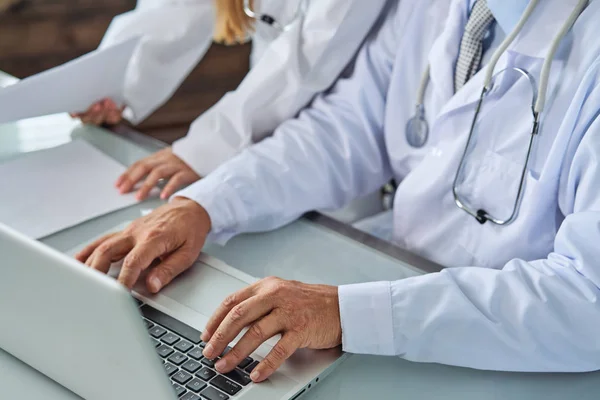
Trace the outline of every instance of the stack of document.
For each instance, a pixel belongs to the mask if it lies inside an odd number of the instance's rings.
[[[7,87],[0,89],[0,124],[28,118],[65,112],[79,112],[84,111],[95,102],[104,98],[110,98],[117,104],[124,104],[124,93],[125,79],[129,63],[141,39],[137,37],[110,47],[92,52],[60,66],[22,80]]]
[[[0,222],[9,226],[33,238],[38,239],[76,225],[85,221],[131,205],[136,204],[135,194],[121,195],[114,186],[114,182],[126,170],[123,166],[83,140],[76,141],[51,149],[34,152],[0,165]]]

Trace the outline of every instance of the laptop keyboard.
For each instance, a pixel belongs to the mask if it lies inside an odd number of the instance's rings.
[[[140,306],[144,321],[157,351],[163,362],[165,370],[170,379],[176,394],[180,400],[227,400],[236,396],[243,388],[252,383],[249,375],[259,363],[250,357],[246,358],[235,370],[225,374],[218,373],[214,368],[215,360],[210,360],[203,357],[202,352],[206,344],[200,340],[201,332],[155,309],[136,300]],[[232,348],[228,347],[220,357],[224,355]]]

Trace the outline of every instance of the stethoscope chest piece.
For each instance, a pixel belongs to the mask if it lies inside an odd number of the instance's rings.
[[[420,148],[424,147],[428,140],[429,134],[429,129],[427,121],[425,119],[424,110],[424,106],[421,104],[417,106],[415,115],[407,122],[406,129],[406,139],[409,145],[414,148]]]

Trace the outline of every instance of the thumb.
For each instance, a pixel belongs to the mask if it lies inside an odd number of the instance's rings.
[[[186,244],[184,246],[168,256],[148,274],[146,283],[149,291],[154,294],[157,293],[179,275],[191,267],[195,260],[193,252]]]

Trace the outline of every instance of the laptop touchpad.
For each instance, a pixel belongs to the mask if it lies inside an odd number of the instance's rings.
[[[235,292],[247,286],[247,283],[232,276],[220,270],[214,268],[202,262],[197,262],[193,267],[181,275],[162,291],[161,294],[165,295],[195,311],[208,317],[210,317],[226,296]]]

